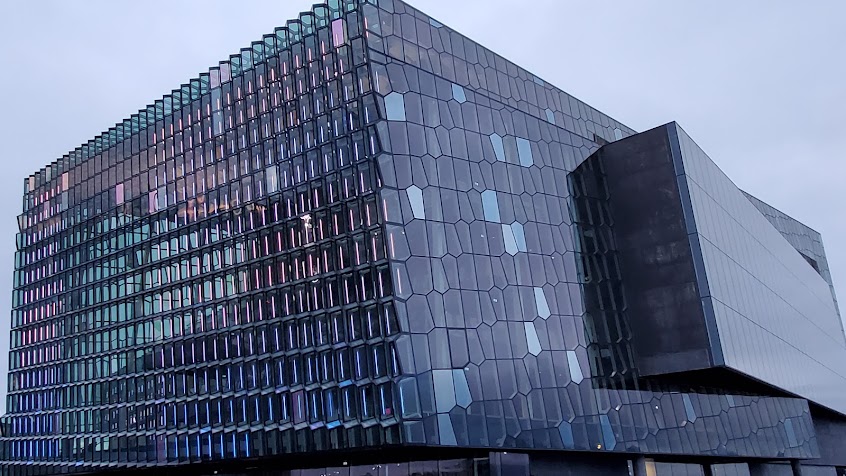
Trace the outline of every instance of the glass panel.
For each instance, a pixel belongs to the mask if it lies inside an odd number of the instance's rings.
[[[412,185],[406,189],[406,190],[414,218],[419,219],[425,219],[425,211],[422,191],[419,187]]]
[[[575,351],[566,351],[571,380],[575,383],[579,383],[584,379],[583,374]]]
[[[404,98],[402,94],[393,92],[384,97],[387,119],[393,121],[405,121],[406,119]]]
[[[466,102],[466,96],[464,88],[462,86],[452,83],[452,93],[453,97],[457,102],[462,103]]]
[[[539,317],[545,319],[549,318],[551,314],[546,298],[543,288],[535,287],[534,292],[535,301],[538,312]]]
[[[433,378],[435,391],[436,409],[438,413],[449,412],[456,404],[456,397],[453,379],[453,374],[451,370],[433,370]]]
[[[505,251],[512,256],[518,254],[518,246],[513,230],[511,226],[506,224],[502,224],[502,230],[505,247]]]
[[[504,148],[502,137],[495,133],[489,136],[497,161],[505,162],[506,158]]]
[[[537,332],[533,323],[531,322],[524,322],[529,353],[536,356],[540,354],[541,350],[541,346]]]
[[[530,142],[528,140],[521,138],[517,138],[516,141],[520,165],[528,167],[534,164],[531,146]]]
[[[470,391],[469,386],[465,372],[463,369],[452,369],[456,398],[456,404],[466,409],[472,402],[472,397]]]
[[[500,212],[497,199],[497,192],[492,190],[486,190],[481,193],[484,215],[486,221],[495,222],[500,222]]]
[[[527,249],[524,228],[522,224],[518,222],[511,223],[511,227],[516,244],[518,250],[526,253]]]

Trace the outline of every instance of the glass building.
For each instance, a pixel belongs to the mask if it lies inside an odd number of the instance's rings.
[[[845,475],[846,458],[846,342],[820,234],[739,189],[675,122],[639,134],[399,0],[328,0],[25,179],[15,262],[8,409],[0,424],[0,471],[12,475],[116,472],[123,474],[390,475]]]

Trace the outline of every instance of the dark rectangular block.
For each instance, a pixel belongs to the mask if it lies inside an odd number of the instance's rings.
[[[608,183],[612,215],[633,338],[636,362],[641,375],[655,375],[708,368],[713,365],[707,326],[697,286],[697,278],[682,205],[682,193],[679,186],[666,125],[606,145],[598,152]]]

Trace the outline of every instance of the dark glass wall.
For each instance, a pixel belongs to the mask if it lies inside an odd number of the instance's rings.
[[[619,253],[619,272],[622,278],[629,320],[634,338],[632,342],[640,375],[657,375],[710,368],[721,358],[719,343],[714,326],[707,321],[700,297],[696,266],[681,199],[683,191],[679,188],[666,125],[605,145],[589,162],[596,162],[602,169],[610,211],[607,220]]]

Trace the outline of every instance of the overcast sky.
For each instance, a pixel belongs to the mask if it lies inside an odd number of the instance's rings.
[[[846,190],[844,182],[846,138],[846,2],[839,0],[803,2],[776,0],[681,2],[677,0],[608,1],[532,0],[411,0],[412,5],[638,131],[676,120],[740,187],[823,233],[835,285],[846,284]],[[18,2],[0,1],[0,46],[3,62],[0,72],[0,159],[4,165],[0,186],[0,300],[0,369],[6,370],[13,258],[24,178],[143,107],[307,9],[313,1],[146,0],[141,2],[107,0]],[[0,383],[5,396],[5,377]]]

